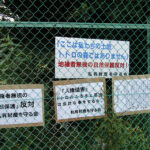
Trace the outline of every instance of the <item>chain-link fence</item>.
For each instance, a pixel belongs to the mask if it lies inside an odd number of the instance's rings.
[[[150,118],[149,111],[150,107],[149,98],[149,76],[147,75],[150,71],[150,61],[149,57],[150,53],[150,2],[146,0],[122,1],[124,0],[96,0],[90,1],[84,0],[66,1],[56,0],[52,1],[48,0],[2,0],[0,4],[0,68],[0,78],[2,86],[0,86],[0,127],[0,149],[3,150],[31,150],[29,149],[38,150],[105,150],[150,150]],[[32,114],[17,113],[22,108],[27,111],[37,110]],[[36,119],[37,115],[36,111],[40,111],[45,123]],[[15,95],[19,89],[23,95],[17,99],[22,103],[15,101]],[[19,118],[23,118],[22,125],[15,127],[10,125],[18,124]],[[41,91],[37,88],[39,84],[44,84],[44,88],[40,85]],[[12,93],[12,101],[14,101],[15,106],[9,101],[11,97]],[[29,99],[25,99],[29,92]],[[30,121],[30,127],[26,127],[27,125]],[[42,99],[44,102],[44,109],[42,110],[43,106]],[[10,114],[12,108],[14,114]]]

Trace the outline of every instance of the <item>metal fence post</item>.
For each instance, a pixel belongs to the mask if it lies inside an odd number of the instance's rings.
[[[148,57],[148,74],[150,74],[150,30],[148,28],[147,33],[147,41],[148,47],[147,51]],[[147,24],[150,24],[150,17],[147,17]]]
[[[150,29],[147,29],[147,46],[148,44],[147,49],[147,53],[148,57],[147,55],[148,59],[148,74],[150,74]],[[148,123],[149,121],[149,126],[148,130],[149,136],[148,138],[150,139],[150,118],[149,116],[149,120]],[[150,16],[148,15],[147,16],[147,24],[150,24]],[[149,14],[150,10],[150,7],[148,7],[148,14]]]

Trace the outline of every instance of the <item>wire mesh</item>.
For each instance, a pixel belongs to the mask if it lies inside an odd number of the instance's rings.
[[[150,150],[149,141],[150,128],[149,117],[149,112],[132,113],[128,116],[126,111],[121,116],[117,116],[113,109],[113,103],[112,101],[114,94],[112,89],[115,83],[111,78],[106,78],[106,90],[105,95],[107,103],[106,117],[83,120],[67,122],[57,123],[55,116],[56,111],[55,109],[53,81],[64,81],[78,80],[73,71],[71,79],[67,77],[67,71],[69,71],[69,67],[62,73],[64,77],[56,79],[55,76],[56,73],[55,68],[56,66],[55,59],[59,60],[56,56],[56,50],[55,41],[56,37],[63,37],[83,39],[98,39],[105,40],[130,41],[129,54],[129,75],[142,75],[149,74],[149,44],[150,26],[149,22],[150,8],[150,3],[146,0],[122,1],[116,0],[97,0],[91,1],[83,0],[81,1],[77,0],[73,1],[67,0],[63,1],[57,0],[53,1],[45,0],[34,0],[30,1],[26,0],[2,0],[0,4],[0,60],[1,58],[0,67],[0,76],[1,84],[9,85],[18,84],[44,84],[44,99],[45,125],[40,127],[32,127],[4,128],[0,129],[0,149],[5,150],[9,149],[16,150],[20,149],[25,150],[31,149],[36,150],[45,150],[49,149],[56,150],[107,150],[121,150],[125,149]],[[135,98],[134,96],[126,97],[130,92],[129,88],[134,88],[142,89],[141,84],[145,85],[148,91],[148,85],[142,80],[138,82],[132,78],[134,82],[132,84],[127,80],[126,86],[122,82],[127,79],[124,75],[122,80],[119,84],[120,90],[123,86],[123,91],[127,90],[127,92],[121,95],[122,105],[118,107],[122,110],[129,105],[124,99],[129,101]],[[142,96],[136,91],[132,91],[136,96],[136,104],[142,105],[139,97]],[[146,101],[148,108],[150,104],[145,100],[149,98],[149,92],[142,91],[145,97],[140,98]],[[91,78],[98,78],[103,77],[96,74]],[[93,87],[93,91],[89,91],[88,95],[95,91],[97,87]],[[78,72],[84,79],[83,72]],[[86,73],[87,68],[83,69]],[[75,61],[79,61],[78,57]],[[140,76],[138,79],[144,78]]]

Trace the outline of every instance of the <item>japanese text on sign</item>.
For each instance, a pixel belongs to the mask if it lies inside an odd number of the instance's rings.
[[[109,40],[89,39],[71,38],[63,37],[56,37],[55,40],[55,77],[58,78],[80,78],[103,77],[107,77],[109,78],[113,76],[121,76],[128,75],[129,73],[129,42],[127,41],[117,41]],[[105,76],[104,74],[105,71]]]
[[[105,109],[104,92],[104,86],[105,86],[103,81],[98,81],[98,80],[94,82],[94,79],[92,83],[92,81],[88,83],[78,83],[72,83],[75,81],[68,81],[68,84],[66,85],[58,85],[56,84],[61,82],[59,81],[54,82],[55,92],[55,96],[56,114],[56,118],[58,122],[77,120],[80,120],[80,118],[86,118],[84,119],[91,117],[97,117],[104,116]]]
[[[12,127],[23,126],[29,126],[44,125],[43,110],[43,94],[42,90],[43,86],[41,85],[35,87],[35,85],[34,84],[34,88],[29,86],[23,85],[15,85],[10,88],[8,87],[10,86],[2,86],[0,92],[0,127],[9,127],[14,126]],[[4,88],[7,87],[7,89]]]

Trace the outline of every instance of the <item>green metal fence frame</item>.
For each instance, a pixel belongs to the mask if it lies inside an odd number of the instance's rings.
[[[65,22],[67,23],[63,22],[0,22],[0,27],[29,27],[44,28],[42,27],[47,28],[80,28],[78,29],[83,28],[87,28],[104,29],[141,29],[150,30],[150,24],[128,24],[112,23],[81,23]]]

